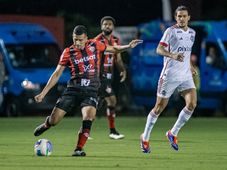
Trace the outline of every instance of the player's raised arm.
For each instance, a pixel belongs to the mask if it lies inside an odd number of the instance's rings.
[[[121,45],[109,46],[106,47],[106,51],[116,53],[120,53],[125,51],[131,48],[133,48],[137,46],[137,45],[142,43],[143,41],[144,40],[136,39],[134,40],[132,40],[129,44],[125,45]]]

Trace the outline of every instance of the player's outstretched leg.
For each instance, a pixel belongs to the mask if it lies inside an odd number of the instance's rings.
[[[50,123],[49,125],[49,120],[50,116],[48,116],[43,124],[40,125],[35,128],[34,132],[34,136],[39,136],[51,127]]]

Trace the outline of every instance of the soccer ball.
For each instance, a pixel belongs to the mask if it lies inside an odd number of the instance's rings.
[[[53,150],[53,147],[51,142],[47,139],[40,139],[35,143],[34,148],[35,155],[40,156],[50,156]]]

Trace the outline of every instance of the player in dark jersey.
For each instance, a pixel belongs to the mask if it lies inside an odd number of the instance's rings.
[[[101,86],[99,90],[99,94],[100,100],[105,100],[107,104],[106,113],[108,121],[108,123],[110,131],[109,137],[112,139],[120,139],[124,138],[124,135],[119,133],[116,129],[115,126],[115,119],[116,115],[115,110],[116,104],[117,102],[115,94],[112,87],[113,73],[114,63],[117,67],[120,73],[121,78],[120,82],[124,81],[126,77],[126,70],[122,61],[120,53],[112,53],[104,51],[102,59],[101,62],[101,73],[100,77],[101,81]],[[107,45],[111,45],[111,46],[120,44],[119,40],[120,39],[112,34],[116,22],[114,18],[110,16],[106,16],[102,18],[100,23],[102,32],[98,35],[95,39]]]
[[[36,95],[35,98],[36,102],[42,102],[43,99],[49,91],[58,81],[60,77],[66,66],[70,67],[71,73],[71,78],[68,83],[66,89],[62,95],[58,100],[55,107],[53,109],[51,115],[46,118],[45,122],[37,127],[34,132],[35,137],[40,135],[51,127],[55,125],[60,122],[66,113],[71,111],[76,107],[80,107],[82,114],[82,126],[78,134],[78,140],[76,144],[75,149],[72,156],[84,156],[87,154],[82,150],[86,142],[90,132],[91,126],[96,114],[97,98],[97,94],[100,83],[99,76],[100,72],[100,59],[102,51],[117,52],[121,52],[129,48],[134,48],[137,44],[141,43],[141,40],[132,40],[128,45],[120,46],[107,46],[95,40],[88,40],[87,35],[86,27],[79,25],[74,28],[73,33],[73,45],[72,45],[64,50],[61,56],[58,64],[55,71],[54,71],[46,85],[40,94]]]

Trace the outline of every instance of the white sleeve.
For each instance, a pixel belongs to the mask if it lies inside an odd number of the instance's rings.
[[[169,46],[169,43],[172,31],[171,30],[173,29],[167,28],[162,37],[160,41],[160,44],[164,46],[165,47]]]

